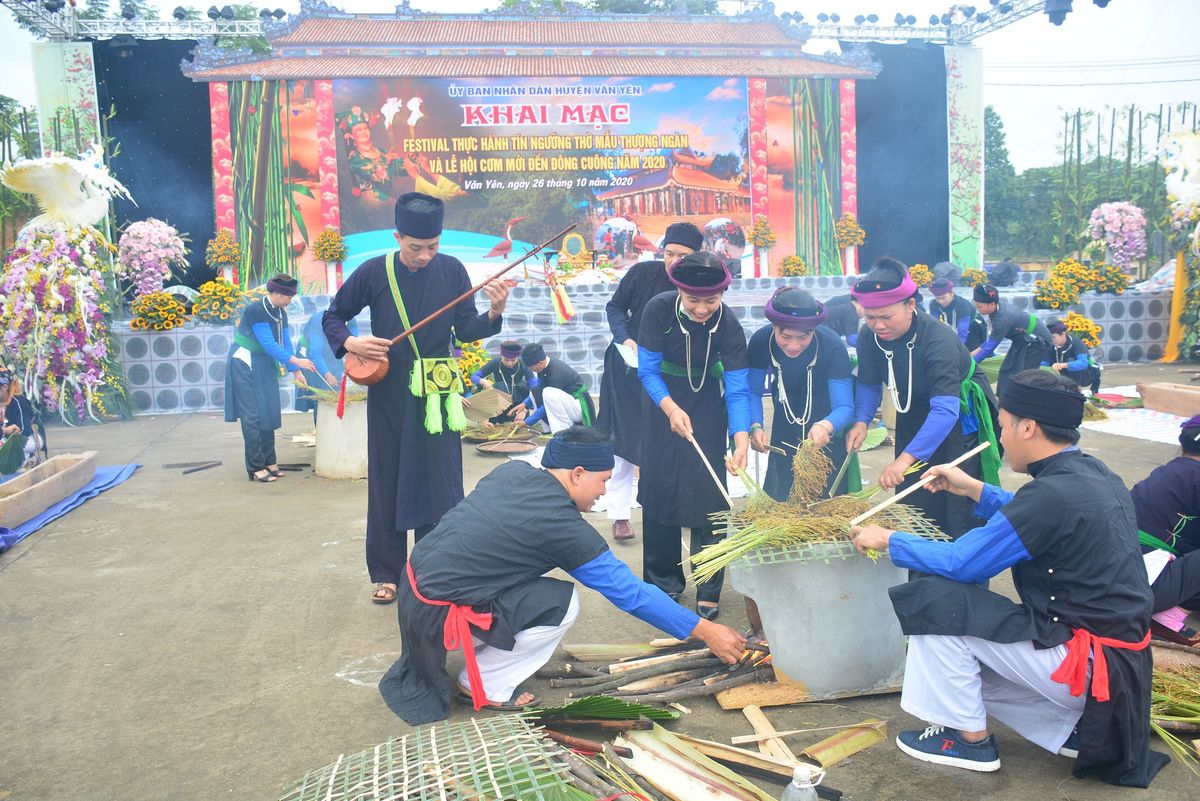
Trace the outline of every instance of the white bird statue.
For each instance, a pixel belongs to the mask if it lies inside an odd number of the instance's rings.
[[[28,222],[26,229],[46,225],[72,227],[94,224],[106,215],[110,198],[121,196],[133,201],[126,188],[109,173],[98,146],[94,146],[78,158],[55,156],[24,160],[5,166],[0,173],[0,182],[15,191],[34,195],[43,213]]]

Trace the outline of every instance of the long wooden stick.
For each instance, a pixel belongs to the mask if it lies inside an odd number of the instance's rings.
[[[739,745],[757,743],[767,740],[800,734],[816,732],[863,728],[877,728],[878,722],[860,723],[780,731],[772,733],[758,733],[751,735],[734,736],[730,738],[730,744]]]
[[[395,345],[450,309],[454,307],[460,302],[473,295],[487,284],[499,278],[558,239],[564,236],[578,226],[571,224],[562,231],[526,253],[518,259],[446,304],[426,317],[391,339],[391,344]]]
[[[728,504],[731,510],[733,507],[733,502],[729,494],[723,481],[719,478],[703,452],[694,437],[689,433],[687,439],[692,444],[711,477]]]
[[[837,488],[846,474],[850,461],[859,450],[856,448],[852,450],[849,450],[830,487],[828,493],[828,497],[832,499],[837,492]]]
[[[889,498],[850,521],[850,526],[857,526],[867,519],[925,486],[934,480],[935,476],[927,476],[903,491]],[[945,466],[954,467],[985,450],[991,446],[991,442],[986,440]]]

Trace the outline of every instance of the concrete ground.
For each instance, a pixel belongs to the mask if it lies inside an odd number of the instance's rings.
[[[31,536],[0,559],[0,797],[15,801],[272,799],[308,771],[402,733],[407,727],[384,706],[373,684],[399,652],[395,607],[371,604],[363,554],[366,484],[295,473],[270,486],[245,481],[239,431],[213,415],[143,417],[130,422],[50,431],[56,452],[96,449],[102,464],[138,462],[145,466],[129,480]],[[1070,761],[1041,751],[999,727],[1004,769],[991,776],[920,764],[899,753],[889,739],[833,768],[825,781],[855,799],[1194,799],[1200,782],[1178,763],[1167,766],[1146,793],[1070,778]],[[768,709],[779,730],[847,724],[871,717],[885,718],[891,734],[919,723],[899,710],[898,695]],[[1085,431],[1083,445],[1132,483],[1172,456],[1173,447]],[[657,634],[585,589],[584,611],[568,642],[643,641]],[[698,699],[672,729],[721,740],[752,731],[740,713],[721,711],[712,699]],[[311,462],[314,451],[290,443],[290,435],[310,429],[308,416],[288,415],[280,439],[280,462]],[[1179,378],[1172,366],[1110,367],[1106,385]],[[222,459],[225,466],[185,477],[162,463]],[[471,450],[466,456],[467,488],[498,463]],[[745,617],[735,592],[725,589],[723,622],[744,627]],[[617,544],[616,553],[640,572],[640,545]],[[885,462],[884,448],[867,454],[868,478]],[[825,735],[789,738],[796,751]],[[539,694],[553,701],[565,692],[542,686]],[[607,535],[608,521],[599,513],[592,520]]]

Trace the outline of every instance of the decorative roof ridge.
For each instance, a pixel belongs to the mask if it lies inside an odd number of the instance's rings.
[[[193,78],[198,74],[208,70],[273,59],[277,54],[273,49],[271,53],[257,52],[248,47],[229,48],[217,45],[214,37],[206,37],[198,40],[191,53],[191,58],[183,58],[180,63],[181,70],[186,77]]]

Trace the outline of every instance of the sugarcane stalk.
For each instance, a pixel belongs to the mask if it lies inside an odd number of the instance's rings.
[[[567,663],[560,668],[550,668],[544,667],[535,672],[534,677],[544,679],[554,679],[563,680],[568,679],[608,677],[609,674],[602,671],[586,667],[573,663]]]
[[[711,654],[710,650],[706,646],[692,650],[675,652],[663,655],[651,656],[641,660],[615,663],[608,666],[609,673],[615,676],[620,673],[625,673],[651,666]]]
[[[745,672],[708,684],[702,684],[698,686],[687,685],[660,693],[613,696],[625,701],[635,703],[666,703],[692,697],[704,695],[711,695],[723,690],[752,683],[759,680],[757,670]]]
[[[596,741],[564,734],[551,730],[543,730],[543,734],[546,738],[554,741],[569,748],[596,753],[603,750],[603,743]],[[626,749],[616,749],[617,755],[626,756],[620,752]]]
[[[619,691],[632,693],[639,692],[650,692],[676,686],[706,677],[711,675],[711,669],[697,668],[690,670],[678,671],[633,682],[619,687]]]

